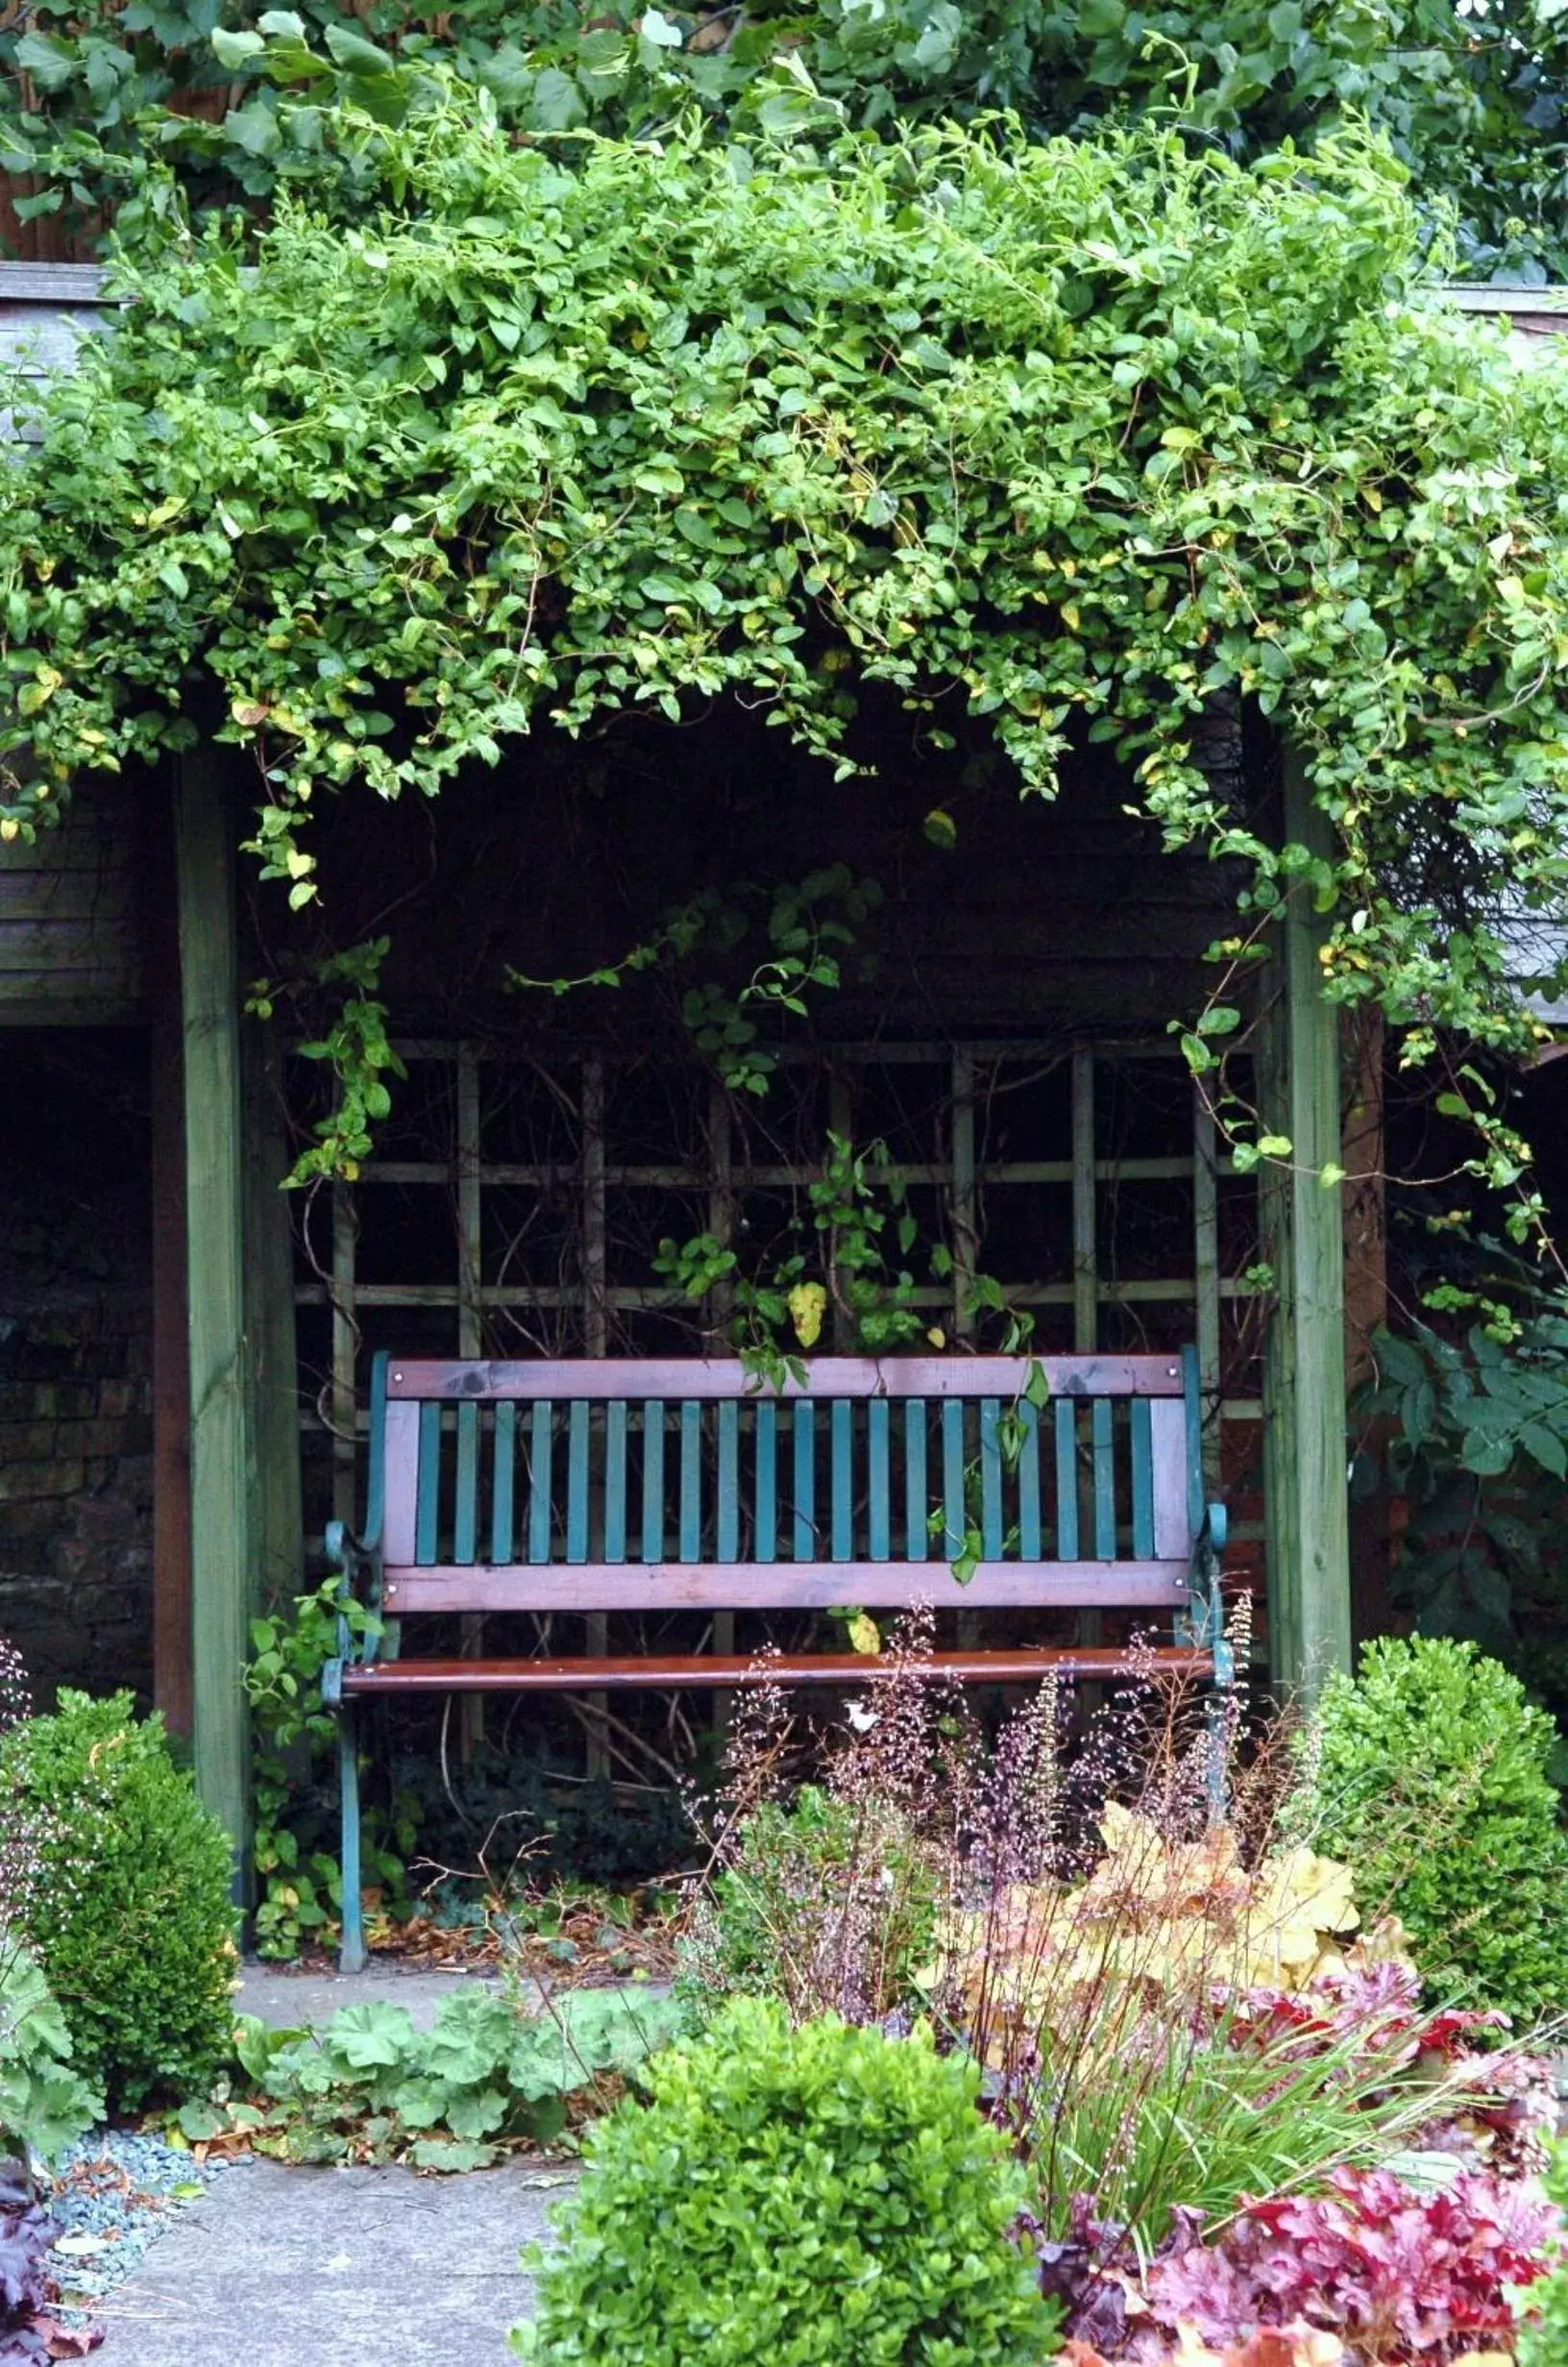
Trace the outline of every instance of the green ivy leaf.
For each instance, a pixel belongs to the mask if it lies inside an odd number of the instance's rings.
[[[16,41],[11,56],[17,70],[30,76],[43,92],[54,93],[63,89],[81,71],[80,58],[72,47],[58,37],[35,29],[27,30]]]

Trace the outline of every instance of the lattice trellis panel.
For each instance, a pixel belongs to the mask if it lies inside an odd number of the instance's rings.
[[[789,1236],[829,1126],[861,1147],[880,1139],[905,1180],[923,1238],[946,1241],[954,1271],[916,1289],[933,1330],[961,1345],[976,1325],[966,1305],[975,1270],[996,1275],[1010,1304],[1035,1312],[1040,1345],[1072,1351],[1197,1343],[1210,1414],[1210,1461],[1233,1473],[1241,1460],[1221,1428],[1256,1421],[1256,1313],[1245,1270],[1257,1256],[1254,1193],[1217,1155],[1213,1120],[1167,1045],[996,1041],[855,1044],[789,1051],[764,1102],[744,1107],[698,1070],[582,1048],[543,1061],[502,1042],[419,1039],[398,1047],[411,1072],[380,1156],[333,1197],[330,1248],[314,1243],[298,1289],[306,1391],[307,1494],[315,1516],[354,1517],[358,1498],[356,1418],[372,1346],[433,1354],[630,1354],[724,1344],[724,1294],[693,1310],[650,1270],[658,1240],[707,1231],[759,1273]]]

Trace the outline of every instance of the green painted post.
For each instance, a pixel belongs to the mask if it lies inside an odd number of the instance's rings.
[[[236,1886],[246,1860],[249,1795],[248,1718],[243,1682],[256,1560],[253,1534],[254,1497],[244,1271],[246,1176],[242,1101],[238,966],[233,864],[237,827],[220,751],[204,743],[182,757],[175,797],[184,1091],[190,1362],[192,1626],[195,1770],[201,1795],[231,1834],[236,1852]]]
[[[256,1594],[267,1606],[287,1604],[305,1585],[293,1250],[289,1196],[281,1188],[289,1164],[283,1118],[281,1030],[253,1021],[244,1023],[242,1092],[246,1185],[246,1277],[253,1457],[256,1472],[254,1525]]]
[[[1262,1196],[1265,1258],[1275,1270],[1277,1298],[1264,1347],[1264,1468],[1273,1673],[1277,1685],[1309,1700],[1331,1670],[1352,1665],[1346,1455],[1342,1191],[1321,1180],[1323,1170],[1341,1164],[1339,1014],[1321,995],[1318,952],[1326,931],[1305,881],[1290,884],[1266,984],[1258,1087],[1266,1130],[1290,1139],[1290,1159],[1265,1167]],[[1284,779],[1284,840],[1328,856],[1333,845],[1330,825],[1311,803],[1299,760],[1286,749]]]

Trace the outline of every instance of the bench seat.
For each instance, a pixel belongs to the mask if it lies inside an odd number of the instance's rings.
[[[342,1673],[341,1693],[357,1697],[418,1693],[734,1689],[772,1684],[855,1687],[894,1673],[897,1664],[887,1654],[773,1654],[765,1659],[718,1654],[492,1661],[459,1658],[403,1660],[391,1664],[351,1664]],[[960,1683],[1022,1684],[1052,1677],[1075,1681],[1109,1681],[1127,1674],[1128,1657],[1124,1649],[1044,1647],[943,1652],[922,1655],[921,1665]],[[1139,1663],[1180,1673],[1213,1676],[1213,1654],[1179,1646],[1139,1651]]]
[[[1225,1511],[1205,1499],[1196,1353],[1172,1356],[817,1359],[773,1389],[731,1360],[446,1361],[377,1357],[371,1381],[369,1513],[362,1539],[332,1523],[327,1540],[341,1587],[337,1652],[323,1670],[323,1698],[337,1712],[343,1820],[343,1963],[361,1963],[357,1706],[392,1696],[742,1689],[766,1684],[855,1689],[896,1673],[896,1655],[844,1652],[560,1654],[553,1622],[600,1615],[891,1610],[1126,1612],[1171,1640],[1139,1648],[1139,1664],[1226,1688],[1234,1681],[1218,1581]],[[1095,1645],[971,1647],[935,1651],[931,1668],[964,1685],[1113,1680],[1129,1672],[1126,1652]],[[498,1656],[402,1654],[403,1621],[531,1614],[538,1647]]]

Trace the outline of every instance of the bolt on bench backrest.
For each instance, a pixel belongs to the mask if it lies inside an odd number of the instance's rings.
[[[1196,1359],[1184,1355],[814,1361],[805,1385],[762,1390],[739,1363],[715,1361],[437,1362],[378,1357],[372,1399],[372,1527],[380,1525],[386,1613],[900,1605],[932,1600],[975,1605],[1183,1607],[1203,1516]],[[969,1583],[955,1589],[948,1565],[973,1560]],[[1049,1396],[1038,1411],[1025,1393],[1042,1373]]]

